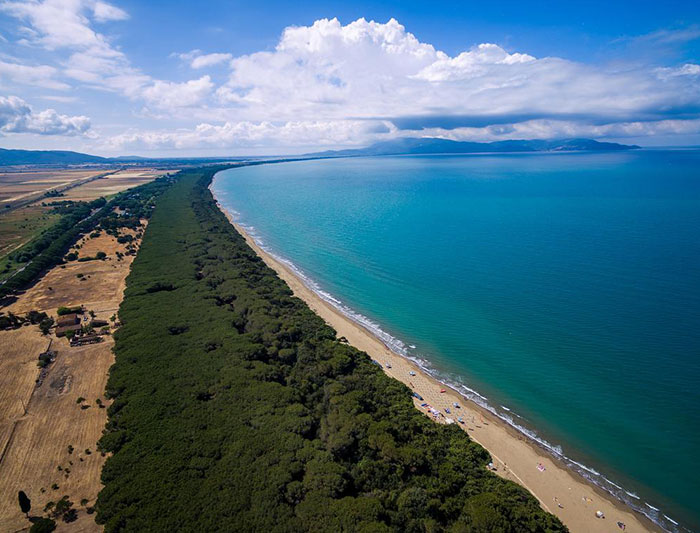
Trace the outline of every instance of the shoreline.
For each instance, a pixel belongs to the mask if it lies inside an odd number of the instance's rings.
[[[442,412],[447,406],[453,411],[452,415],[439,415],[437,423],[446,423],[446,416],[461,417],[465,422],[461,427],[468,431],[470,438],[484,447],[492,456],[496,474],[513,481],[526,488],[539,502],[543,509],[557,516],[573,532],[609,532],[619,520],[626,525],[626,531],[665,531],[661,527],[567,466],[564,462],[485,408],[475,403],[450,385],[440,381],[414,361],[391,350],[383,340],[320,296],[290,265],[261,248],[245,228],[236,222],[228,211],[217,201],[219,208],[252,249],[288,284],[294,293],[336,330],[338,337],[345,337],[351,345],[366,353],[379,364],[387,375],[402,382],[424,398],[424,402],[414,399],[415,408],[431,416],[420,404],[425,403]],[[597,518],[595,513],[600,510],[606,515],[604,519]],[[452,406],[455,402],[461,406],[458,410]]]

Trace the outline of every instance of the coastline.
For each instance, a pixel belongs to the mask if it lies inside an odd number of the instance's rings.
[[[468,430],[470,437],[489,451],[498,475],[516,482],[528,489],[538,500],[543,508],[559,517],[573,532],[581,531],[602,532],[617,529],[616,522],[624,522],[628,531],[664,531],[661,527],[571,469],[567,465],[491,412],[470,400],[448,385],[435,378],[413,361],[392,351],[380,338],[342,312],[315,292],[290,265],[262,249],[245,229],[217,202],[222,212],[258,255],[289,285],[293,292],[335,329],[339,337],[345,337],[351,345],[369,354],[371,358],[380,363],[386,374],[404,383],[424,398],[424,402],[414,399],[414,405],[426,415],[431,415],[419,404],[426,402],[442,413],[447,406],[453,410],[452,415],[442,415],[437,422],[445,423],[445,416],[461,417],[464,421],[463,429]],[[606,515],[604,519],[597,518],[595,513],[600,510]],[[453,407],[454,401],[461,405],[460,410]]]

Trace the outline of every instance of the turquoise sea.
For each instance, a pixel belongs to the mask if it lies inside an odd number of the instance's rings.
[[[396,350],[422,362],[425,367],[533,436],[587,476],[671,530],[700,530],[700,513],[697,501],[700,490],[700,173],[700,150],[642,150],[622,153],[586,153],[376,157],[291,162],[236,168],[219,173],[212,188],[217,198],[271,252],[293,263],[322,294],[382,335]]]

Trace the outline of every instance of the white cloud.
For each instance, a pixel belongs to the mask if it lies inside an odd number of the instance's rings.
[[[426,129],[421,132],[423,136],[437,137],[455,140],[480,141],[492,141],[518,139],[546,139],[586,137],[591,138],[611,138],[640,137],[664,135],[687,135],[700,133],[700,119],[683,120],[665,119],[667,120],[614,122],[605,124],[592,124],[575,121],[538,119],[511,124],[469,128],[469,127],[449,129],[435,128]],[[403,134],[410,135],[407,131]]]
[[[102,1],[96,1],[92,7],[94,15],[96,21],[100,22],[115,21],[126,20],[130,17],[125,11],[117,7]]]
[[[14,96],[0,97],[0,133],[30,133],[44,135],[69,135],[67,136],[86,134],[90,128],[90,120],[84,116],[70,116],[59,114],[51,108],[38,112],[34,112],[31,107],[21,98]]]
[[[142,97],[152,104],[162,108],[190,107],[202,103],[211,92],[214,86],[210,77],[205,75],[198,79],[180,83],[160,81],[156,81],[142,90]]]
[[[671,78],[677,76],[700,76],[700,65],[691,63],[687,63],[677,68],[661,68],[657,69],[658,76],[662,79],[666,79]]]
[[[88,14],[92,13],[97,19],[97,11],[103,14],[109,12],[109,4],[102,4],[104,7],[97,8],[95,2],[80,0],[48,0],[42,1],[31,0],[23,2],[15,1],[5,1],[0,4],[0,9],[30,24],[29,32],[29,41],[50,49],[70,47],[108,46],[103,36],[90,29]]]
[[[76,102],[79,100],[77,96],[54,95],[44,95],[39,97],[40,98],[46,100],[64,103],[71,103]]]
[[[228,53],[216,53],[204,54],[199,50],[193,50],[189,52],[181,54],[174,54],[178,57],[189,64],[194,69],[206,68],[232,60],[232,54]]]
[[[69,85],[56,79],[58,72],[56,68],[46,65],[33,66],[0,60],[0,80],[5,84],[8,82],[12,84],[25,84],[52,89],[68,89]]]
[[[191,106],[201,102],[212,89],[210,78],[205,77],[180,83],[157,80],[134,68],[125,54],[113,46],[105,36],[92,29],[91,22],[118,21],[128,19],[128,14],[121,9],[105,2],[92,0],[36,0],[25,2],[9,1],[0,3],[0,9],[31,24],[31,28],[27,28],[28,43],[50,50],[68,50],[69,56],[62,63],[62,74],[89,87],[121,93],[131,99],[142,99],[155,108],[169,109]],[[18,66],[29,72],[29,67]]]
[[[202,123],[191,129],[185,129],[154,131],[134,131],[115,136],[106,140],[103,149],[109,150],[178,149],[189,149],[205,147],[215,148],[256,147],[275,145],[289,147],[305,147],[361,144],[367,140],[394,129],[391,124],[383,121],[292,121],[281,123],[244,121],[240,122],[227,122],[218,125]]]
[[[635,114],[700,102],[700,87],[677,80],[663,84],[651,69],[611,69],[591,66],[558,58],[537,58],[522,52],[510,53],[496,44],[481,44],[452,57],[417,39],[395,20],[382,24],[361,19],[343,26],[337,19],[316,21],[312,26],[287,28],[274,51],[257,53],[232,59],[230,79],[216,93],[222,103],[234,107],[236,115],[246,120],[261,120],[273,116],[279,119],[331,119],[421,116],[459,116],[486,117],[493,115],[593,115],[626,120]]]
[[[363,144],[383,136],[435,134],[485,140],[515,136],[607,135],[611,131],[683,131],[683,118],[694,118],[700,103],[700,66],[693,63],[672,67],[591,65],[555,57],[535,57],[523,50],[513,51],[492,43],[478,44],[451,56],[429,43],[421,42],[394,19],[381,23],[359,19],[343,26],[337,19],[321,19],[308,26],[286,28],[274,49],[236,57],[224,51],[207,54],[198,49],[176,55],[194,69],[217,67],[229,73],[225,83],[218,86],[210,75],[188,80],[159,80],[137,68],[110,38],[94,29],[97,23],[124,20],[129,14],[114,5],[95,0],[0,0],[0,9],[20,20],[23,42],[50,51],[58,57],[51,67],[0,61],[0,77],[21,83],[57,88],[62,84],[113,92],[144,108],[131,116],[139,120],[162,120],[191,125],[179,130],[130,131],[114,141],[138,149],[139,142],[149,146],[244,146],[259,143],[275,146]],[[654,40],[692,39],[694,27],[690,33],[654,35]]]
[[[464,52],[453,58],[443,54],[434,62],[416,74],[415,78],[433,82],[467,79],[487,74],[494,65],[512,65],[533,62],[535,58],[527,54],[516,53],[510,54],[496,44],[487,43],[478,45],[468,52]]]

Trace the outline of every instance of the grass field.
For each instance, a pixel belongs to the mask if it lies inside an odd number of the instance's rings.
[[[56,215],[48,213],[48,209],[39,205],[33,205],[10,211],[8,214],[0,211],[0,259],[57,221],[59,217]]]

